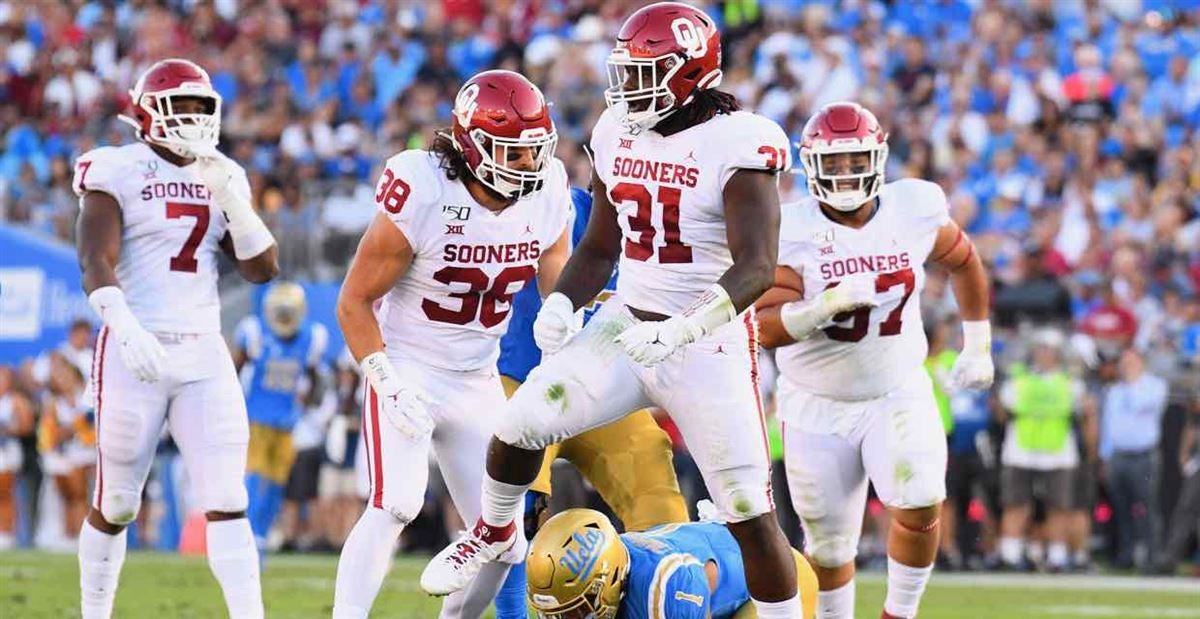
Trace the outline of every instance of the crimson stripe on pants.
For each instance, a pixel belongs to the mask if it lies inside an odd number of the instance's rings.
[[[101,414],[103,394],[103,381],[104,357],[109,331],[106,326],[101,328],[98,338],[98,344],[95,350],[92,367],[93,371],[92,381],[95,392],[95,408],[94,413],[96,426],[97,478],[96,509],[99,510],[101,506],[103,493],[103,462],[101,448]]]
[[[768,503],[771,509],[775,510],[771,478],[770,449],[767,434],[764,409],[761,397],[759,375],[758,356],[759,352],[757,326],[755,314],[753,310],[745,312],[744,323],[748,332],[751,368],[750,376],[756,404],[763,444],[768,466],[767,473],[767,493]]]
[[[372,503],[375,508],[383,509],[382,500],[384,483],[382,461],[379,416],[379,408],[378,395],[374,389],[368,386],[368,392],[370,404],[370,420],[372,427],[372,441],[374,452],[374,456],[368,464],[373,466],[374,473],[372,486],[373,490]]]

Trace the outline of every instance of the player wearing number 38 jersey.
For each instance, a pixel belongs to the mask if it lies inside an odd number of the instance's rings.
[[[363,436],[370,487],[368,505],[346,541],[338,566],[333,617],[366,618],[385,575],[398,537],[424,505],[430,448],[460,515],[470,523],[479,516],[483,460],[507,399],[496,366],[514,295],[536,276],[539,287],[548,292],[569,256],[572,213],[569,183],[563,164],[553,155],[557,137],[547,103],[539,89],[521,75],[508,71],[485,71],[467,81],[456,96],[451,131],[439,135],[430,151],[409,150],[387,160],[375,196],[379,212],[365,234],[345,280],[338,303],[338,317],[348,345],[366,375]],[[480,617],[508,572],[508,564],[496,563],[480,578],[478,586],[446,600],[441,617]]]
[[[793,556],[774,516],[769,483],[769,461],[757,382],[757,341],[751,305],[771,284],[776,258],[779,209],[776,178],[790,163],[788,139],[779,126],[764,117],[741,111],[733,95],[716,90],[721,78],[720,36],[713,20],[700,9],[681,3],[662,2],[643,7],[625,20],[609,58],[608,107],[593,129],[593,206],[586,231],[556,287],[543,304],[534,325],[535,340],[546,356],[513,396],[489,449],[482,515],[472,531],[437,555],[422,574],[421,587],[435,595],[466,589],[481,568],[523,543],[518,527],[522,497],[539,470],[543,448],[655,404],[666,409],[678,425],[705,478],[709,492],[746,558],[744,576],[760,618],[800,616]],[[575,313],[603,289],[619,259],[618,290],[577,334]]]
[[[780,370],[779,411],[785,422],[786,467],[791,495],[806,530],[806,549],[816,567],[820,585],[819,617],[852,617],[854,562],[869,478],[891,515],[887,598],[883,616],[914,617],[936,553],[939,506],[945,495],[946,444],[929,377],[922,368],[927,348],[919,307],[927,261],[948,269],[964,323],[964,349],[953,372],[958,387],[983,388],[992,382],[987,275],[970,241],[949,217],[944,192],[933,183],[911,178],[883,184],[887,152],[886,136],[872,113],[854,103],[835,103],[822,108],[805,126],[800,150],[812,197],[783,207],[777,287],[759,301],[763,345],[782,346],[775,355]]]

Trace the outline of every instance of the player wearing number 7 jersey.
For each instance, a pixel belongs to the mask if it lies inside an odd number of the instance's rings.
[[[792,499],[805,527],[807,552],[815,564],[820,584],[819,617],[854,616],[854,563],[869,478],[892,515],[888,544],[889,568],[884,617],[914,617],[936,555],[940,504],[945,496],[946,443],[929,378],[923,368],[927,345],[921,321],[919,295],[925,282],[924,264],[928,261],[948,269],[964,323],[964,349],[952,371],[958,386],[985,389],[992,381],[987,274],[971,242],[949,217],[944,192],[933,183],[911,178],[884,184],[887,138],[873,114],[854,103],[835,103],[822,108],[805,126],[800,149],[811,197],[783,207],[777,287],[759,302],[762,344],[781,347],[775,355],[780,372],[779,409],[785,423],[786,467]]]
[[[377,189],[378,213],[361,242],[338,300],[338,317],[348,345],[366,375],[363,435],[371,488],[366,509],[348,537],[339,560],[333,614],[337,618],[366,618],[385,575],[398,537],[424,504],[431,447],[457,510],[468,523],[478,518],[484,457],[507,400],[496,366],[514,295],[536,275],[539,288],[548,292],[561,271],[570,250],[572,208],[565,166],[553,155],[557,135],[543,94],[523,76],[509,71],[486,71],[468,80],[456,96],[451,133],[440,135],[430,151],[408,150],[388,159]],[[495,563],[480,578],[475,588],[452,597],[443,605],[442,617],[479,617],[506,577],[508,564]],[[372,307],[382,297],[378,314]],[[513,552],[511,563],[523,558]]]
[[[593,130],[593,208],[586,231],[553,294],[548,297],[534,325],[535,340],[546,356],[515,394],[489,448],[482,517],[471,532],[440,553],[423,572],[421,584],[429,593],[444,594],[467,587],[478,570],[521,540],[517,527],[523,494],[536,476],[546,446],[614,421],[651,404],[667,409],[678,425],[705,478],[710,494],[744,554],[746,583],[761,618],[800,616],[793,556],[772,511],[767,447],[757,384],[757,343],[751,303],[770,286],[776,259],[779,209],[776,176],[789,167],[789,144],[783,131],[767,118],[739,110],[734,96],[715,90],[720,81],[720,35],[712,19],[698,8],[679,3],[656,3],[636,11],[624,22],[608,62],[611,84],[605,94],[608,107]],[[617,291],[576,336],[574,314],[604,288],[619,258]]]
[[[263,617],[257,552],[246,513],[247,493],[243,483],[249,435],[246,407],[231,357],[220,331],[217,255],[224,253],[235,261],[243,277],[258,284],[273,278],[278,269],[274,239],[252,207],[249,182],[241,166],[216,151],[220,122],[220,99],[203,69],[188,60],[168,59],[150,66],[130,92],[134,118],[121,117],[136,126],[139,143],[91,150],[77,159],[73,184],[82,208],[77,224],[78,256],[89,301],[104,323],[98,339],[92,373],[97,440],[97,480],[92,507],[78,539],[83,618],[110,617],[126,544],[125,528],[139,513],[143,488],[164,423],[180,450],[208,521],[206,535],[208,563],[223,591],[230,617]]]

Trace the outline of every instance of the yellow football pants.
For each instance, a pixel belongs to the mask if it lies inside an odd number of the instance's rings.
[[[265,425],[249,423],[250,434],[247,459],[247,473],[255,473],[281,485],[287,483],[295,457],[295,450],[293,446],[291,432]]]
[[[563,458],[572,463],[595,488],[624,524],[627,531],[642,531],[661,524],[689,521],[689,515],[673,469],[671,444],[668,436],[657,424],[648,410],[641,410],[608,425],[594,429],[547,448],[541,470],[531,489],[549,495],[551,491],[551,467],[556,458]],[[504,375],[502,379],[507,396],[511,396],[520,383]]]
[[[801,598],[803,610],[802,619],[814,619],[816,615],[818,588],[818,582],[815,572],[803,555],[799,552],[793,549],[797,570],[797,585]],[[757,615],[752,603],[747,603],[738,610],[733,619],[756,619]]]

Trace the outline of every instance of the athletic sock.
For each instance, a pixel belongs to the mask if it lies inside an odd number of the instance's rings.
[[[207,522],[206,533],[208,564],[221,587],[230,616],[239,618],[262,619],[264,612],[261,589],[259,557],[248,518],[238,518],[233,520],[213,521]]]
[[[852,580],[841,587],[827,591],[818,591],[817,617],[821,619],[844,619],[853,618],[855,607],[855,582]]]
[[[513,522],[520,515],[524,500],[524,496],[531,484],[514,485],[495,480],[485,473],[482,485],[482,521],[490,527],[504,527]]]
[[[905,565],[890,557],[888,557],[887,588],[884,611],[895,617],[909,618],[916,617],[921,598],[933,570],[933,565],[922,567],[914,567]]]
[[[794,619],[802,616],[802,608],[799,594],[787,600],[772,602],[765,602],[751,599],[759,619]]]
[[[1011,566],[1015,566],[1020,564],[1023,558],[1023,539],[1015,537],[1002,537],[999,541],[999,550],[1002,562],[1007,565]]]
[[[356,523],[346,540],[338,562],[333,613],[333,619],[366,619],[390,566],[396,543],[404,527],[403,523],[389,512],[369,506]]]
[[[127,534],[125,529],[115,535],[111,535],[98,530],[85,520],[81,528],[79,539],[78,557],[80,569],[81,607],[83,619],[107,619],[111,616],[120,573],[126,553]]]

